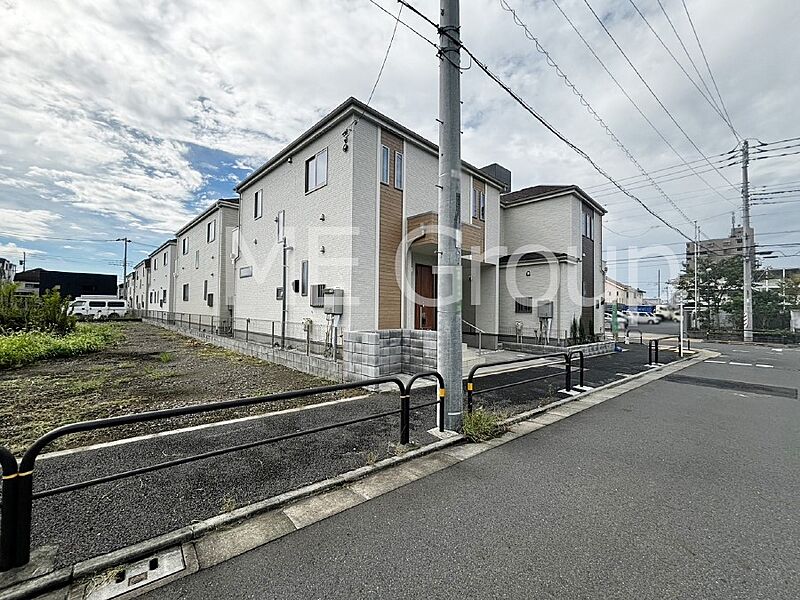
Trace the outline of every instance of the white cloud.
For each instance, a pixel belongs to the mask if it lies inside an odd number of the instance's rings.
[[[12,209],[0,208],[0,223],[2,223],[2,231],[5,236],[28,240],[46,237],[52,233],[52,224],[62,218],[58,214],[45,210],[28,210],[30,211]]]
[[[4,162],[0,179],[0,207],[63,214],[62,226],[96,234],[102,228],[125,227],[154,243],[190,219],[210,174],[191,160],[192,144],[234,154],[233,169],[251,169],[285,145],[327,111],[351,95],[367,98],[394,23],[365,0],[274,0],[269,2],[197,0],[131,3],[89,0],[57,3],[34,1],[0,3],[0,151]],[[795,0],[737,4],[735,11],[726,0],[687,1],[734,124],[744,135],[770,141],[800,133],[795,107],[800,103],[800,90],[784,67],[800,63],[800,46],[794,42],[797,21]],[[679,238],[664,228],[647,229],[658,222],[620,195],[603,196],[600,176],[523,111],[474,66],[463,74],[463,158],[479,165],[497,161],[512,169],[515,187],[541,183],[578,183],[610,207],[609,224],[622,233],[645,232],[637,239],[608,235],[608,243],[673,242]],[[540,112],[617,178],[638,173],[494,0],[462,1],[462,38]],[[608,78],[551,2],[508,0],[598,112],[645,167],[652,170],[679,162]],[[712,155],[732,148],[735,140],[674,64],[626,0],[590,0],[592,4],[672,114],[703,151]],[[437,138],[437,59],[433,49],[401,26],[372,105],[432,140]],[[644,88],[581,1],[558,0],[642,110],[688,161],[700,156]],[[701,219],[709,234],[725,234],[729,220],[723,210],[735,210],[693,177],[664,185],[689,217]],[[796,161],[766,164],[752,168],[755,185],[795,179]],[[656,4],[637,3],[680,58],[680,48]],[[696,59],[701,61],[679,1],[663,2]],[[654,208],[685,231],[692,229],[653,189],[639,192]],[[779,207],[763,206],[756,226],[774,230],[786,217]],[[406,9],[402,17],[432,39],[436,32]],[[736,193],[713,171],[704,177],[736,202]],[[437,0],[419,0],[414,4],[434,18],[438,11]],[[395,1],[379,0],[393,14],[398,10]],[[725,172],[734,184],[739,180],[736,167]]]
[[[12,242],[10,243],[0,243],[0,254],[10,260],[22,260],[24,252],[27,256],[40,255],[46,254],[43,251],[16,245],[16,244]]]

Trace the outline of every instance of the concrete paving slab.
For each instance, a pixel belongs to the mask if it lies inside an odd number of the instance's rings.
[[[294,524],[298,529],[302,528],[364,502],[366,498],[347,488],[342,488],[303,500],[284,509],[284,513]]]

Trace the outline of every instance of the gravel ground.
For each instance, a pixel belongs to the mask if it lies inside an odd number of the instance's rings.
[[[240,397],[257,396],[287,390],[329,385],[330,381],[218,348],[145,323],[116,324],[123,334],[121,341],[101,352],[71,358],[43,361],[30,366],[0,371],[0,424],[0,444],[19,454],[39,436],[60,425],[78,421]],[[47,450],[58,450],[137,435],[319,402],[333,398],[329,395],[275,402],[265,406],[220,411],[210,414],[68,436],[49,446]],[[342,396],[360,394],[364,392],[357,390],[338,394]]]

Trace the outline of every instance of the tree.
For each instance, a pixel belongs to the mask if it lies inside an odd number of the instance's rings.
[[[711,260],[707,258],[698,259],[698,292],[699,298],[695,300],[694,262],[689,262],[684,267],[684,272],[679,276],[676,286],[685,293],[685,297],[696,304],[701,327],[710,328],[719,328],[721,323],[720,313],[725,303],[737,295],[741,296],[743,285],[743,259],[739,255],[719,260]]]

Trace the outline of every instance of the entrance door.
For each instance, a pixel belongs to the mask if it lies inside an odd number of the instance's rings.
[[[436,281],[433,272],[433,267],[429,265],[416,265],[415,276],[415,289],[417,296],[417,302],[415,306],[415,329],[436,330]]]

